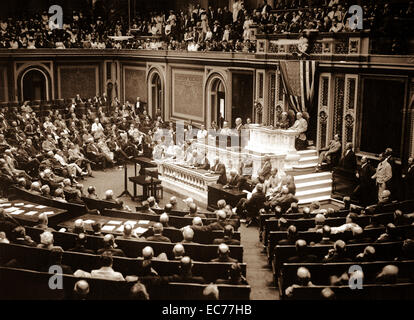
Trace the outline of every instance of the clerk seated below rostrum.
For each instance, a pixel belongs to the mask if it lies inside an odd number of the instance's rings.
[[[216,157],[213,164],[210,169],[210,173],[218,174],[220,175],[217,182],[219,184],[225,185],[227,183],[226,168],[224,164],[219,161],[221,160],[217,157]]]

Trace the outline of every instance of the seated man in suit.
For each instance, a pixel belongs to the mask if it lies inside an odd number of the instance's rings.
[[[123,281],[125,280],[122,274],[113,270],[112,266],[113,264],[113,258],[111,252],[106,251],[101,254],[100,258],[101,266],[103,266],[99,269],[93,270],[91,272],[91,277],[94,278],[104,279],[108,280],[119,281]]]
[[[346,249],[346,245],[344,241],[342,240],[337,240],[334,245],[334,248],[329,250],[328,254],[324,258],[324,262],[349,262],[353,260],[347,256]]]
[[[311,275],[308,269],[304,267],[300,267],[297,271],[297,284],[293,284],[293,285],[286,288],[285,293],[287,297],[292,297],[294,289],[300,287],[312,287],[314,286],[312,282],[311,281]]]
[[[104,236],[103,241],[103,248],[99,249],[96,253],[100,255],[106,252],[108,252],[112,255],[110,256],[117,256],[124,257],[126,256],[122,249],[117,249],[117,245],[116,245],[114,236],[112,234],[108,234]]]
[[[214,259],[211,260],[211,262],[229,262],[236,263],[238,262],[237,259],[234,259],[230,257],[230,249],[227,244],[223,243],[218,246],[218,257]]]
[[[238,187],[239,181],[240,181],[240,177],[236,169],[231,169],[230,172],[230,180],[228,180],[228,183],[223,187],[226,188],[234,188]]]
[[[260,183],[255,186],[256,192],[252,192],[250,198],[248,195],[248,199],[242,198],[239,202],[236,207],[236,212],[240,215],[246,214],[247,218],[247,227],[250,226],[253,221],[259,214],[259,210],[263,208],[265,203],[266,199],[265,195],[263,191],[263,184]]]
[[[324,161],[328,162],[328,164],[332,164],[334,165],[336,164],[332,162],[335,162],[337,158],[338,160],[341,150],[341,146],[340,138],[338,134],[335,134],[334,139],[329,144],[327,148],[324,148],[320,150],[319,158],[317,168],[317,170],[320,170]]]
[[[224,243],[228,245],[240,245],[240,241],[235,239],[233,239],[234,230],[233,226],[229,225],[226,225],[224,228],[224,237],[222,238],[217,238],[213,240],[213,244],[219,244]]]
[[[195,217],[206,218],[206,216],[204,214],[196,212],[198,211],[198,209],[197,205],[193,202],[189,204],[189,214],[185,215],[185,217]]]
[[[38,216],[38,224],[34,226],[34,228],[43,229],[41,230],[53,232],[56,231],[52,228],[48,227],[48,218],[46,214],[43,213]]]
[[[198,169],[209,170],[210,168],[210,163],[207,157],[207,154],[205,153],[199,153],[197,158],[196,161],[195,167],[200,168]]]
[[[147,238],[145,239],[148,241],[166,242],[171,243],[171,241],[169,238],[162,235],[163,231],[163,227],[162,224],[158,222],[159,223],[155,223],[153,227],[153,231],[154,235]]]
[[[169,277],[171,282],[192,283],[205,283],[205,279],[203,277],[199,276],[193,276],[192,271],[193,264],[191,258],[187,256],[186,256],[181,259],[180,264],[180,272],[178,275],[174,275],[171,277]]]
[[[248,283],[244,276],[242,275],[242,271],[241,267],[239,263],[233,263],[228,271],[228,278],[226,279],[217,279],[216,282],[218,284],[243,285],[248,285]]]
[[[291,256],[293,257],[288,258],[287,262],[290,263],[309,263],[316,262],[318,258],[314,255],[310,254],[308,254],[308,249],[307,244],[305,240],[300,239],[298,240],[297,240],[295,245],[296,249],[296,256]]]
[[[99,200],[99,198],[96,192],[96,188],[93,186],[89,186],[87,190],[88,194],[87,195],[88,198]]]
[[[217,156],[215,159],[214,165],[210,168],[210,172],[215,174],[219,174],[219,177],[217,183],[220,184],[224,185],[227,183],[226,168],[224,164],[220,162],[220,160]]]
[[[325,220],[326,222],[325,216],[322,214],[318,213],[315,217],[314,222],[315,220],[315,226],[313,228],[309,228],[308,231],[313,232],[317,232],[318,230],[322,230],[322,229],[325,224]]]
[[[279,240],[277,244],[280,245],[295,245],[296,241],[298,240],[297,237],[297,230],[295,226],[294,225],[290,225],[287,230],[287,238],[285,239]]]
[[[75,247],[72,248],[67,251],[76,252],[90,254],[94,254],[96,253],[92,250],[86,248],[87,240],[87,238],[85,234],[84,233],[80,233],[77,238],[76,241]]]
[[[324,225],[322,229],[322,237],[321,241],[314,245],[330,245],[335,243],[330,239],[331,233],[331,227],[327,225]]]

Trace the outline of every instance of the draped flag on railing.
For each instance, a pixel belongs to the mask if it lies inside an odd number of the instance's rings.
[[[315,77],[317,65],[317,61],[302,60],[298,61],[280,61],[280,69],[284,92],[287,96],[287,100],[291,109],[292,109],[296,112],[308,112],[312,106],[314,97],[315,87]]]

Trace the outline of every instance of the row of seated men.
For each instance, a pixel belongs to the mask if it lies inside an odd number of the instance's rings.
[[[341,216],[341,212],[332,208],[323,209],[318,203],[312,203],[311,207],[306,207],[300,210],[295,202],[287,212],[282,212],[278,207],[273,217],[266,221],[276,220],[278,226],[273,231],[279,234],[277,243],[267,241],[268,246],[283,246],[271,248],[276,269],[276,277],[287,277],[282,270],[285,263],[307,266],[309,264],[320,263],[319,269],[323,275],[323,270],[327,268],[325,263],[353,263],[357,264],[384,260],[383,252],[376,253],[377,245],[383,243],[398,242],[400,248],[387,256],[390,261],[389,265],[385,265],[383,270],[378,271],[377,281],[389,283],[403,282],[408,279],[398,280],[398,267],[392,264],[394,260],[399,261],[414,259],[414,214],[409,211],[404,212],[398,209],[389,213],[383,213],[386,206],[381,203],[365,208],[350,206],[350,198],[345,198],[345,211],[342,207],[343,222],[339,224],[329,225],[330,218]],[[309,270],[300,266],[299,268],[296,282],[288,287],[283,293],[288,297],[292,297],[295,288],[305,286],[313,286]],[[347,279],[352,278],[364,277],[364,273],[350,274],[326,274],[326,279],[332,275],[331,279],[315,285],[325,285],[336,286],[348,284]],[[335,294],[332,288],[322,288],[321,298],[334,298]],[[304,225],[304,221],[311,221],[315,224],[309,228],[299,230],[297,226]],[[388,223],[383,226],[380,215],[388,215]],[[295,248],[280,256],[280,249],[287,247]],[[371,276],[366,274],[366,278],[375,283]],[[266,210],[261,210],[262,215],[267,214]],[[365,225],[360,222],[367,217]],[[394,203],[394,207],[398,207],[399,203]],[[378,232],[372,233],[373,229]]]
[[[26,235],[24,226],[16,226],[7,236],[5,232],[0,233],[1,243],[9,243],[9,242],[26,246],[35,246],[50,250],[51,259],[49,266],[44,266],[46,271],[50,265],[60,265],[64,273],[86,278],[91,277],[123,281],[138,281],[137,277],[133,275],[123,275],[117,272],[112,269],[112,256],[125,256],[122,250],[116,247],[116,241],[113,235],[108,234],[103,237],[103,247],[95,251],[87,248],[87,236],[82,224],[76,223],[72,232],[78,233],[76,246],[66,251],[101,255],[102,265],[100,269],[93,270],[89,272],[82,270],[78,270],[73,273],[69,266],[62,265],[62,260],[63,249],[55,245],[53,239],[53,229],[48,226],[47,220],[47,216],[41,214],[39,224],[34,227],[39,228],[44,231],[40,236],[40,243],[36,244],[30,237]],[[154,251],[149,245],[142,250],[142,255],[144,259],[147,272],[147,276],[153,277],[152,281],[157,281],[161,283],[170,282],[186,282],[205,283],[203,277],[197,276],[193,276],[191,272],[192,264],[191,258],[185,255],[184,247],[180,242],[174,246],[173,251],[174,260],[181,261],[181,274],[168,277],[159,276],[151,265],[151,259],[162,260],[168,259],[165,253],[160,254],[158,257],[154,257]],[[237,261],[229,256],[229,247],[223,243],[218,248],[218,258],[211,261],[214,262],[231,262],[233,264],[229,272],[229,278],[225,279],[217,280],[217,283],[234,283],[247,284],[240,271],[240,267]],[[154,235],[145,239],[148,241],[170,241],[162,235],[163,225],[157,222],[154,227]],[[2,228],[10,230],[10,224],[16,223],[14,219],[2,210],[1,213],[2,217],[1,221]],[[183,233],[185,238],[182,243],[191,243],[192,234],[195,232],[190,228],[183,228]],[[134,239],[130,228],[127,224],[124,229],[124,234],[118,238],[130,240]],[[231,239],[232,227],[228,224],[225,229],[229,236],[225,236],[224,239],[217,239],[216,243],[224,242],[226,238]],[[5,264],[9,267],[25,267],[19,264],[19,261],[13,260]],[[102,234],[95,229],[94,235]],[[140,276],[144,272],[141,269]]]

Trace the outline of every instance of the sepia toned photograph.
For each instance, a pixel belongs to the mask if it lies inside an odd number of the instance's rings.
[[[294,301],[357,301],[414,300],[414,1],[394,0],[17,0],[0,2],[0,301],[145,300],[148,305],[157,300],[154,315],[167,319],[242,317],[252,319],[262,318],[258,313]]]

